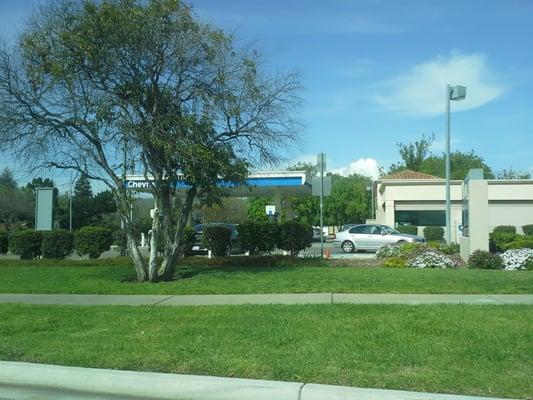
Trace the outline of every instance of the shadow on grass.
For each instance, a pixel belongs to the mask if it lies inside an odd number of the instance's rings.
[[[169,281],[161,281],[158,283],[173,282],[196,278],[196,277],[220,273],[229,273],[242,272],[256,274],[278,272],[293,270],[304,267],[323,267],[328,265],[320,260],[307,259],[285,256],[233,256],[231,257],[223,257],[210,259],[205,257],[186,257],[178,260],[175,274],[173,279]],[[125,283],[137,283],[134,273],[119,280]]]

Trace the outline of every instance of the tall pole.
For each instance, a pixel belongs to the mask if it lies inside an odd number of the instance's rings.
[[[127,144],[125,136],[123,138],[123,166],[122,183],[124,188],[126,187],[127,167]],[[124,216],[121,216],[121,230],[125,230],[126,226],[125,225]],[[126,214],[128,210],[124,210],[124,214]],[[127,199],[127,195],[126,193],[126,197]]]
[[[320,173],[321,181],[320,202],[320,221],[321,231],[320,235],[321,251],[321,258],[325,257],[324,256],[323,237],[323,205],[324,183],[324,153],[320,153]]]
[[[447,243],[451,243],[451,213],[450,190],[450,111],[451,89],[450,85],[446,85],[446,158],[445,162],[446,192],[446,239]]]
[[[72,191],[70,187],[69,190],[69,229],[72,233]]]

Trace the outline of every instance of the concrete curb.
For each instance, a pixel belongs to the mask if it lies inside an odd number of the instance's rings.
[[[504,400],[493,398],[435,394],[391,390],[355,388],[327,385],[309,384],[294,382],[280,382],[263,380],[155,373],[58,366],[52,365],[0,361],[0,389],[24,388],[38,394],[40,390],[49,393],[54,392],[58,400],[74,392],[81,398],[91,395],[98,396],[111,396],[123,398],[174,400],[247,400],[251,399],[304,400],[434,400],[438,399],[449,400]]]
[[[194,306],[216,305],[277,304],[295,305],[306,304],[403,304],[408,305],[431,304],[459,304],[482,305],[528,304],[533,305],[533,294],[387,294],[335,293],[294,293],[292,294],[238,294],[216,295],[105,295],[61,294],[0,294],[0,303],[40,304],[49,305],[82,305],[86,306],[105,305],[123,305]]]

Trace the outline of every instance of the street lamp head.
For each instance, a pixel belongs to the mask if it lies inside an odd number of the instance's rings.
[[[450,88],[450,100],[459,101],[459,100],[463,100],[466,96],[466,88],[467,87],[458,85]]]

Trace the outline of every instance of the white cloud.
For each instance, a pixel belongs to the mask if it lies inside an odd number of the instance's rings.
[[[351,175],[355,173],[365,176],[370,177],[375,180],[379,178],[379,166],[376,160],[372,158],[361,158],[351,162],[348,166],[347,166],[331,170],[335,173],[339,174],[343,176],[347,176]]]
[[[486,58],[483,54],[463,54],[453,53],[448,57],[438,57],[430,61],[415,65],[406,73],[384,84],[382,92],[375,97],[376,102],[380,105],[391,110],[406,114],[417,115],[435,115],[445,112],[445,84],[457,85],[459,84],[467,87],[467,95],[465,100],[452,103],[453,110],[458,111],[477,108],[493,100],[501,95],[505,89],[503,85],[496,82],[494,75],[487,65]]]

